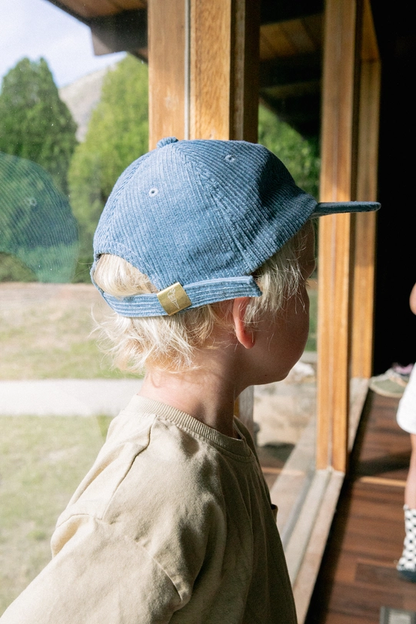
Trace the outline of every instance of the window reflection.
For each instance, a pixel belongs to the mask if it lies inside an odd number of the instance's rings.
[[[5,384],[30,382],[37,392],[19,413],[19,395],[28,391],[28,385],[7,386],[16,399],[12,408],[0,401],[0,421],[3,433],[0,454],[0,613],[42,568],[50,556],[49,540],[55,521],[102,445],[110,418],[125,404],[126,392],[135,393],[133,384],[106,409],[100,402],[98,410],[62,415],[62,411],[42,413],[40,396],[53,392],[49,384],[54,380],[57,402],[69,404],[70,382],[64,391],[61,381],[120,380],[123,376],[101,354],[94,339],[91,310],[98,316],[103,303],[88,277],[92,259],[92,237],[102,209],[117,178],[130,162],[147,151],[148,137],[147,66],[132,56],[127,55],[101,73],[98,81],[92,75],[62,89],[57,88],[47,60],[22,58],[3,78],[0,96],[0,331],[3,349],[0,365],[0,396],[6,397]],[[295,448],[314,448],[304,443],[305,433],[313,429],[315,412],[316,288],[311,282],[311,331],[305,357],[286,382],[255,389],[254,419],[257,425],[257,443],[268,483],[272,487],[287,461],[293,460]],[[294,174],[299,185],[317,197],[319,158],[317,144],[304,139],[264,108],[260,107],[259,141],[277,154]],[[141,382],[129,376],[127,380],[134,384]],[[70,397],[81,401],[79,394]]]

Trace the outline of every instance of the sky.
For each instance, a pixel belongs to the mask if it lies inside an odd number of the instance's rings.
[[[86,75],[113,63],[123,57],[123,53],[94,56],[91,36],[89,28],[46,0],[0,0],[0,80],[22,57],[28,57],[32,60],[38,60],[41,56],[46,59],[58,88],[65,86]]]

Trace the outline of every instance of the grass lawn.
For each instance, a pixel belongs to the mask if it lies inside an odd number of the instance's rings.
[[[19,594],[50,560],[50,539],[58,516],[63,511],[75,489],[90,467],[103,443],[110,419],[105,417],[96,418],[76,417],[1,416],[0,423],[2,433],[0,442],[0,615],[15,597]]]
[[[2,345],[2,356],[0,360],[0,380],[64,378],[120,378],[129,376],[112,368],[110,359],[98,348],[92,313],[98,318],[102,318],[107,306],[93,286],[86,284],[73,284],[5,283],[0,285],[0,341]]]

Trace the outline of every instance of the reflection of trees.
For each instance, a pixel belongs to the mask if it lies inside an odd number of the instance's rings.
[[[57,189],[51,176],[40,166],[28,160],[0,153],[0,252],[15,256],[34,273],[40,282],[67,282],[72,280],[78,253],[78,237],[76,223],[66,196]],[[0,259],[0,280],[1,278],[1,257]]]
[[[148,73],[147,66],[132,56],[127,55],[115,68],[106,74],[103,84],[100,102],[92,114],[85,140],[77,146],[72,159],[68,176],[70,189],[71,205],[80,227],[80,260],[87,266],[91,263],[93,235],[104,205],[118,177],[130,163],[148,151]]]
[[[71,157],[76,145],[76,125],[66,104],[59,98],[59,94],[51,73],[45,60],[41,58],[38,62],[24,58],[4,76],[0,96],[0,151],[36,162],[49,172],[52,176],[56,187],[63,192],[67,192],[67,173]]]
[[[72,209],[79,226],[79,257],[76,269],[77,280],[89,281],[89,270],[92,260],[92,243],[93,235],[105,202],[117,178],[130,163],[148,150],[148,85],[147,66],[128,55],[105,78],[100,102],[93,112],[85,141],[76,146],[76,126],[66,105],[61,101],[46,61],[33,62],[24,58],[4,77],[0,97],[0,154],[0,189],[0,276],[5,263],[1,253],[14,254],[42,281],[68,281],[74,273],[74,255],[76,247],[75,223],[67,201],[58,191],[66,192],[69,185]],[[259,141],[277,154],[289,168],[298,184],[316,196],[318,191],[319,161],[317,142],[306,140],[264,108],[260,106],[259,125]],[[6,153],[28,160],[7,158]],[[43,168],[36,168],[35,162]]]
[[[319,145],[317,137],[303,137],[288,124],[280,120],[271,112],[263,106],[259,107],[258,140],[281,159],[293,176],[297,185],[318,199],[319,176],[320,170]]]

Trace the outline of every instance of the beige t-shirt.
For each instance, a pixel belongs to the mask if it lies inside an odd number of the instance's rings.
[[[1,624],[142,624],[155,623],[190,624],[295,624],[296,616],[285,560],[272,511],[269,494],[249,434],[240,422],[236,421],[241,440],[225,436],[188,415],[161,403],[135,396],[119,416],[112,421],[107,439],[94,464],[58,520],[52,539],[52,560],[0,618]]]

